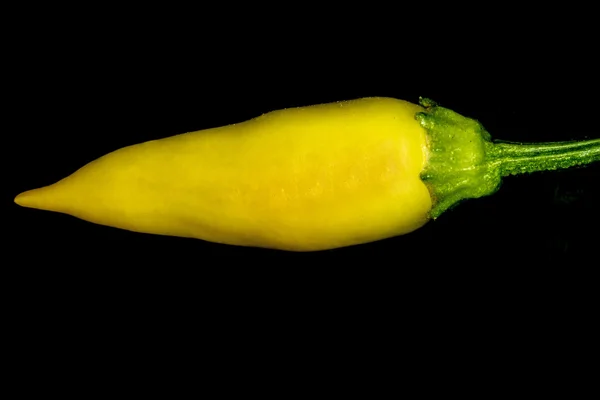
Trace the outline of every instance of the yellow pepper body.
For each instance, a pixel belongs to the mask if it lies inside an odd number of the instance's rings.
[[[298,251],[322,250],[369,242],[410,232],[427,223],[432,204],[430,192],[420,177],[428,158],[427,133],[415,118],[421,107],[405,101],[388,98],[365,98],[356,100],[275,111],[242,123],[183,134],[122,148],[91,162],[70,176],[50,186],[22,193],[14,201],[24,206],[66,213],[91,222],[139,232],[195,238],[220,243]]]

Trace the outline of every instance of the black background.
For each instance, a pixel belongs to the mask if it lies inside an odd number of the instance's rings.
[[[11,199],[22,191],[55,182],[91,160],[123,146],[185,132],[239,122],[274,109],[370,96],[389,96],[416,102],[421,95],[481,122],[495,138],[527,142],[600,138],[596,95],[600,85],[586,24],[568,28],[554,24],[554,17],[480,10],[479,17],[462,21],[448,17],[443,25],[429,21],[428,10],[405,11],[411,20],[385,10],[362,10],[352,17],[289,13],[263,22],[235,13],[245,25],[225,14],[218,18],[208,11],[190,23],[157,15],[94,12],[66,21],[54,19],[30,35],[43,13],[21,25],[20,42],[9,59],[10,103],[6,118],[13,122],[5,152],[10,186],[5,198],[9,215],[4,244],[8,251],[5,284],[13,290],[11,305],[28,305],[27,314],[51,325],[65,309],[64,318],[93,324],[82,315],[93,315],[111,326],[125,326],[142,317],[184,330],[191,319],[204,321],[213,327],[227,321],[246,333],[262,317],[293,329],[295,318],[315,328],[344,316],[383,332],[397,332],[393,325],[402,321],[437,321],[441,333],[462,322],[478,324],[481,332],[500,331],[513,340],[535,343],[542,331],[526,332],[538,320],[551,330],[553,321],[585,333],[597,296],[599,188],[600,165],[507,178],[499,192],[488,198],[469,200],[412,234],[364,245],[316,253],[293,253],[220,245],[195,240],[147,235],[95,225],[65,215],[17,207]]]

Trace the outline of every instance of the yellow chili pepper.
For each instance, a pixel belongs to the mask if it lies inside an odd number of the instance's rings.
[[[392,98],[365,98],[356,100],[274,111],[242,123],[183,134],[122,148],[93,161],[57,183],[22,193],[14,201],[22,206],[65,213],[95,223],[139,232],[194,238],[220,243],[298,251],[313,251],[359,244],[408,233],[417,229],[463,199],[490,195],[498,189],[503,175],[566,167],[600,160],[600,139],[578,142],[540,144],[494,143],[479,123],[422,98],[420,105]]]

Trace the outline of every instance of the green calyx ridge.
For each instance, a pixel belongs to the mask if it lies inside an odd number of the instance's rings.
[[[429,157],[425,168],[421,174],[421,179],[428,186],[434,204],[429,215],[434,219],[464,199],[475,198],[491,195],[499,189],[503,176],[566,168],[600,161],[600,139],[546,143],[517,143],[492,140],[491,136],[477,120],[465,117],[449,109],[439,106],[430,99],[420,98],[420,103],[425,109],[414,116],[427,133],[427,143],[429,150]]]

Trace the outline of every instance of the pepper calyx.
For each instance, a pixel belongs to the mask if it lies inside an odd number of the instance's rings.
[[[421,174],[421,179],[427,186],[431,194],[433,205],[430,216],[434,219],[464,199],[475,198],[491,195],[499,189],[504,176],[582,166],[600,161],[600,139],[576,141],[538,143],[522,143],[499,141],[492,142],[491,136],[477,120],[465,117],[449,109],[439,106],[430,99],[421,98],[420,103],[424,110],[415,114],[415,118],[427,133],[428,159],[425,167]]]
[[[420,105],[424,107],[424,111],[418,113],[414,116],[427,133],[427,143],[429,150],[429,155],[426,166],[421,174],[421,178],[429,190],[434,204],[429,215],[434,219],[438,218],[442,213],[465,199],[487,196],[496,192],[501,185],[502,177],[498,169],[493,164],[489,162],[487,154],[492,146],[491,136],[479,122],[473,119],[465,117],[449,109],[439,106],[432,100],[425,98],[420,98]]]

